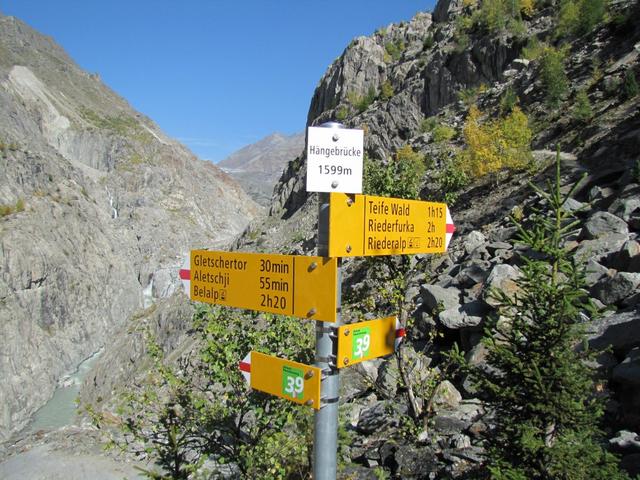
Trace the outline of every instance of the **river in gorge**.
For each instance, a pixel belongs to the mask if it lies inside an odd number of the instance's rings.
[[[77,400],[82,383],[87,374],[91,370],[102,353],[104,349],[100,349],[79,364],[76,371],[63,377],[59,382],[59,384],[52,397],[48,402],[35,413],[31,423],[27,426],[26,431],[33,432],[40,430],[53,430],[68,425],[73,424],[76,416],[77,408]]]

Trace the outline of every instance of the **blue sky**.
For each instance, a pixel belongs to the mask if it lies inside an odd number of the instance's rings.
[[[17,17],[41,32],[54,38],[83,69],[100,74],[103,81],[140,111],[153,119],[169,135],[182,141],[200,157],[217,162],[242,147],[275,132],[291,134],[303,131],[312,94],[323,73],[354,37],[371,34],[378,28],[410,18],[419,11],[431,11],[434,4],[433,0],[262,0],[209,0],[0,0],[0,13]]]

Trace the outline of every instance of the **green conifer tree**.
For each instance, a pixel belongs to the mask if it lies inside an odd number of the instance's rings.
[[[576,229],[577,224],[562,206],[571,192],[565,196],[560,192],[560,170],[558,157],[555,184],[549,184],[549,193],[534,187],[546,204],[546,209],[535,212],[529,225],[513,220],[519,231],[519,240],[532,255],[525,258],[515,297],[499,292],[492,293],[499,301],[498,314],[488,324],[483,341],[488,351],[486,368],[470,367],[469,373],[495,413],[487,439],[488,457],[486,467],[491,478],[505,480],[570,479],[628,479],[627,475],[618,471],[616,458],[601,447],[598,425],[602,412],[591,371],[584,361],[591,355],[575,348],[583,337],[582,312],[594,313],[585,287],[584,270],[578,266],[564,244],[565,237]]]

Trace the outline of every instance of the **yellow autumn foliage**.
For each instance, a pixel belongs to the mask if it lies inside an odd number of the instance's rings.
[[[532,133],[528,125],[528,117],[516,106],[506,117],[482,123],[482,113],[475,105],[470,108],[463,130],[466,147],[458,156],[458,163],[468,176],[479,177],[505,169],[514,170],[524,169],[529,163],[531,159],[530,145]]]

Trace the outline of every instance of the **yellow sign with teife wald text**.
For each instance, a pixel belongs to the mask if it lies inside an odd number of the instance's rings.
[[[337,260],[319,257],[201,250],[191,250],[189,270],[180,271],[189,279],[190,298],[195,301],[286,315],[330,322],[336,321],[337,311]]]
[[[401,199],[363,195],[331,193],[329,207],[329,226],[328,257],[392,255],[427,253],[442,253],[446,251],[448,244],[455,229],[447,205],[443,203]]]

